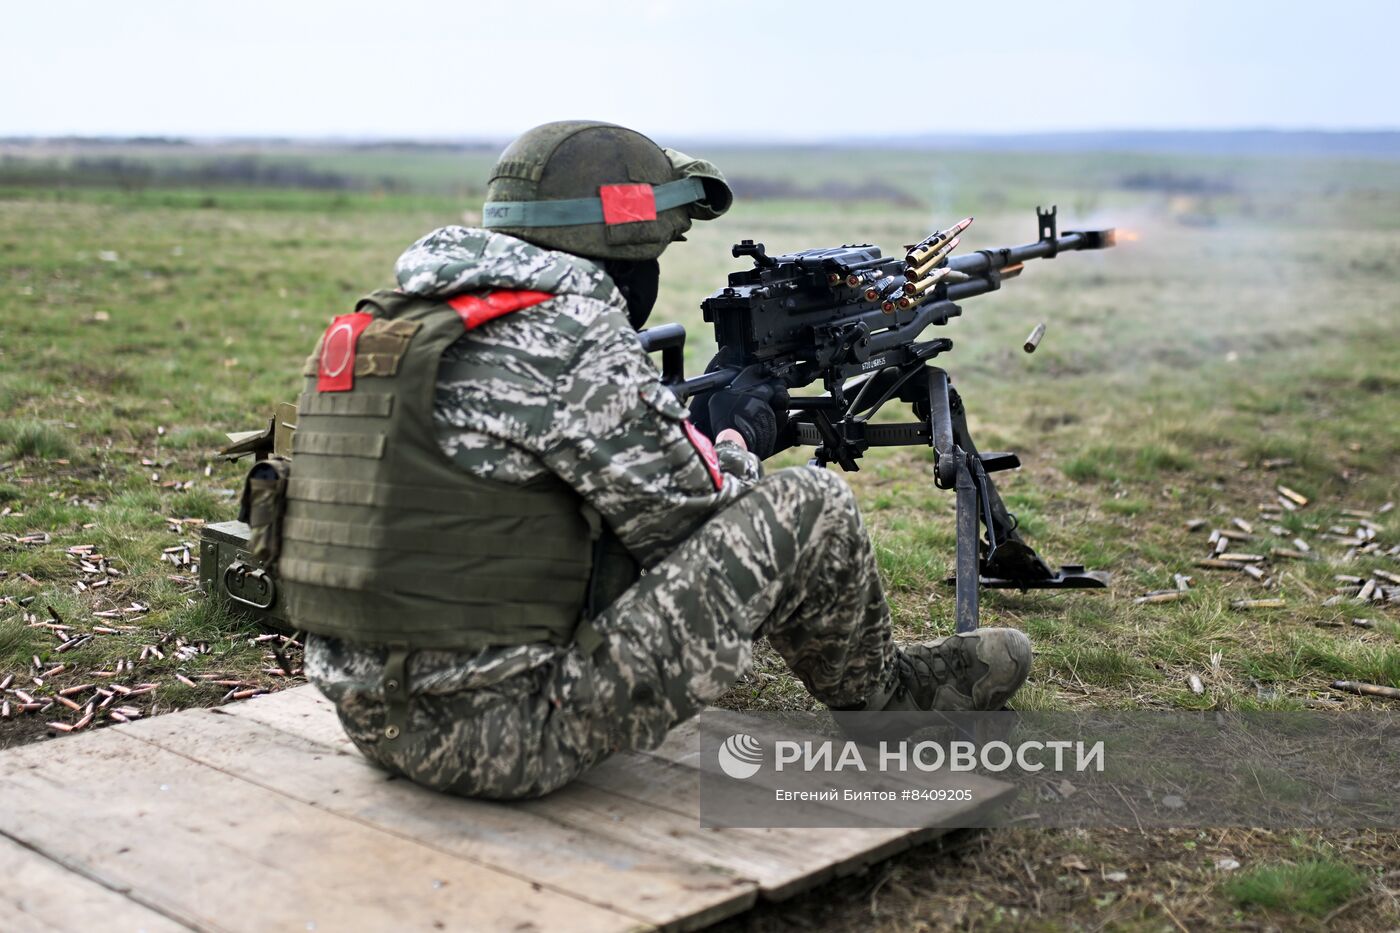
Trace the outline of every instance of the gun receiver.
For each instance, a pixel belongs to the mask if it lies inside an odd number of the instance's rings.
[[[1020,273],[1025,262],[1071,251],[1112,247],[1113,230],[1056,232],[1055,210],[1037,212],[1042,237],[1034,243],[947,257],[970,218],[909,248],[907,257],[885,257],[879,248],[868,244],[808,250],[770,257],[761,245],[746,240],[732,248],[735,256],[752,256],[755,268],[730,274],[727,286],[701,303],[705,321],[714,325],[717,344],[737,352],[746,365],[773,362],[791,387],[809,384],[826,371],[837,370],[847,377],[869,371],[881,354],[911,345],[927,327],[942,325],[963,312],[957,302],[1000,289],[1002,282]],[[682,383],[686,395],[713,387],[710,379],[704,387]]]
[[[763,245],[746,239],[733,247],[733,256],[753,258],[754,267],[729,274],[727,285],[702,302],[701,309],[731,367],[685,381],[680,366],[684,330],[674,324],[639,333],[643,348],[663,352],[663,381],[681,399],[760,379],[779,379],[794,389],[822,380],[824,395],[793,397],[779,450],[798,445],[814,446],[812,465],[859,470],[858,460],[870,446],[932,446],[935,456],[934,485],[955,491],[957,504],[956,631],[977,628],[979,587],[1052,588],[1104,587],[1107,576],[1071,564],[1054,571],[1023,541],[988,474],[1020,466],[1012,453],[979,453],[970,436],[962,401],[947,372],[928,362],[954,346],[948,338],[920,339],[927,327],[944,325],[962,313],[960,301],[1000,289],[1003,282],[1020,274],[1031,259],[1051,259],[1063,252],[1103,249],[1116,245],[1113,229],[1058,232],[1055,207],[1037,212],[1039,238],[1033,243],[951,256],[971,217],[906,248],[903,256],[887,257],[874,245],[847,245],[769,256]],[[916,420],[908,423],[871,423],[876,413],[891,400],[910,405]]]

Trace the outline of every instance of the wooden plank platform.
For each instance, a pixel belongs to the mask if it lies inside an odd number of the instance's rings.
[[[540,800],[508,804],[450,798],[389,777],[367,763],[344,736],[331,706],[309,686],[226,707],[186,711],[0,753],[0,912],[5,930],[200,930],[457,929],[510,931],[696,929],[750,908],[757,898],[781,898],[889,856],[940,831],[903,829],[704,829],[698,822],[699,777],[694,730],[682,727],[656,752],[619,754],[570,787]],[[990,784],[979,795],[985,803],[998,789]]]

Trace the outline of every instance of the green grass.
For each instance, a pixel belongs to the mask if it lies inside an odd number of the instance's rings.
[[[1331,858],[1321,857],[1290,863],[1263,865],[1244,870],[1221,885],[1222,893],[1242,907],[1261,907],[1269,910],[1320,916],[1342,905],[1364,888],[1367,882],[1364,876],[1354,868]]]
[[[67,458],[72,455],[72,448],[67,437],[63,431],[51,425],[36,421],[19,420],[0,423],[0,448],[6,458],[14,459],[33,458],[47,460]]]

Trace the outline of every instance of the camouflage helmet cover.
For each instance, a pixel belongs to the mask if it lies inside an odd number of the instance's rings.
[[[524,133],[506,148],[492,170],[483,211],[483,226],[549,248],[593,258],[644,260],[657,258],[670,242],[681,238],[694,219],[707,220],[721,216],[732,203],[732,194],[720,171],[712,164],[657,145],[638,132],[611,124],[592,121],[563,121],[541,125]]]

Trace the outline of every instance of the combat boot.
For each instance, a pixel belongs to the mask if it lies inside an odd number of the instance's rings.
[[[1014,629],[989,628],[896,649],[896,681],[880,695],[870,697],[863,706],[864,711],[984,711],[1001,709],[1027,678],[1032,660],[1031,643],[1024,633]]]

